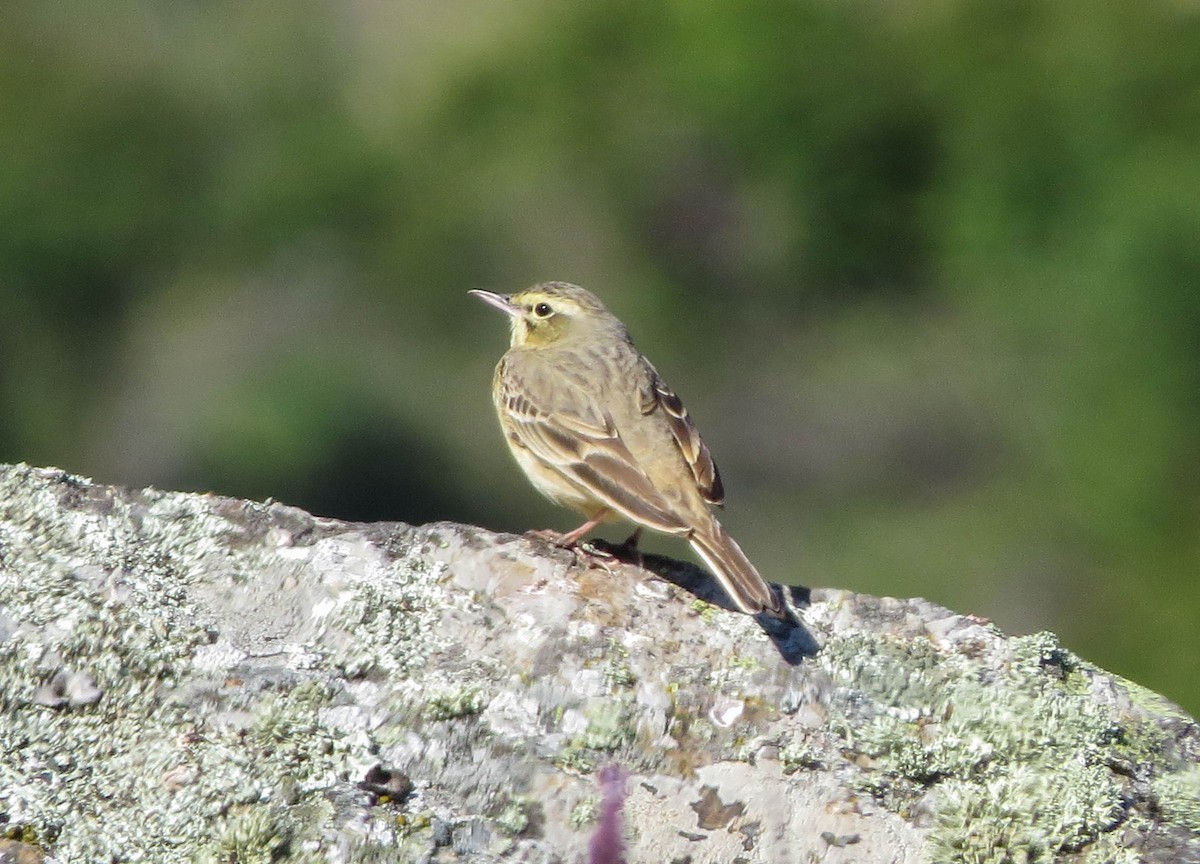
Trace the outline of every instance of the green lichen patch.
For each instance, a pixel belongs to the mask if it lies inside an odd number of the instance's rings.
[[[940,653],[926,640],[915,640],[860,632],[847,635],[825,644],[817,660],[837,684],[843,685],[868,696],[879,705],[908,709],[919,714],[939,714],[946,704],[946,682],[957,679],[961,663]]]
[[[762,664],[757,657],[734,654],[728,660],[728,665],[732,668],[749,672],[753,672],[762,668]]]
[[[1189,827],[1193,834],[1200,835],[1200,768],[1194,765],[1184,770],[1167,773],[1154,779],[1152,786],[1153,793],[1159,807],[1167,817]]]
[[[509,836],[518,836],[527,830],[531,823],[531,811],[537,804],[525,796],[516,796],[506,799],[493,815],[493,820],[501,832]]]
[[[823,754],[806,739],[798,737],[786,745],[780,752],[780,758],[785,773],[790,774],[800,770],[805,770],[820,767],[823,763]]]
[[[321,618],[326,627],[354,636],[335,642],[328,661],[350,678],[411,677],[422,669],[430,653],[446,647],[436,636],[439,611],[429,600],[438,594],[437,586],[444,574],[444,567],[422,559],[415,548],[406,556],[371,561],[362,571],[350,574],[351,578]],[[335,547],[331,552],[335,559],[327,565],[323,560],[318,566],[338,567],[337,556],[341,551]],[[370,562],[371,551],[364,543],[356,547]]]
[[[197,856],[198,864],[276,864],[285,860],[290,864],[317,864],[327,859],[315,851],[308,852],[294,847],[296,836],[296,825],[292,817],[282,808],[269,805],[254,805],[237,808],[218,823],[211,844]]]
[[[341,736],[320,721],[319,711],[330,704],[333,696],[332,688],[318,682],[308,680],[281,693],[269,695],[259,704],[255,718],[248,732],[248,739],[282,769],[291,766],[301,766],[305,772],[322,774],[336,769],[339,763],[335,754]]]
[[[689,605],[690,611],[700,616],[705,622],[710,624],[715,621],[721,610],[716,606],[699,599],[695,599]]]
[[[597,764],[591,753],[577,742],[572,740],[553,758],[554,765],[562,770],[581,775],[590,774],[596,770]]]
[[[572,809],[569,816],[569,822],[572,828],[579,831],[595,823],[600,813],[600,798],[593,796],[588,796],[581,799]]]
[[[479,714],[488,704],[482,689],[471,687],[457,689],[450,689],[433,694],[425,701],[423,712],[426,719],[437,721],[458,719]]]
[[[629,652],[618,640],[609,638],[603,668],[603,672],[607,685],[614,690],[632,688],[637,682],[637,678],[629,665]]]
[[[568,741],[554,757],[554,763],[563,769],[582,774],[591,774],[601,762],[611,758],[615,752],[633,743],[637,738],[636,715],[631,701],[619,699],[594,700],[587,708],[587,726],[585,730]]]
[[[1010,640],[1010,661],[1000,668],[979,666],[971,658],[939,651],[926,641],[857,634],[828,647],[821,659],[840,688],[832,700],[831,726],[843,740],[844,753],[860,770],[851,787],[871,794],[897,813],[923,802],[936,816],[929,838],[937,861],[990,863],[1050,861],[1063,851],[1077,850],[1100,840],[1126,817],[1125,779],[1109,767],[1152,762],[1159,737],[1149,725],[1132,719],[1119,723],[1111,707],[1090,694],[1092,668],[1061,647],[1049,633]]]
[[[929,839],[934,860],[1004,864],[1010,861],[1051,861],[1063,850],[1076,850],[1096,840],[1119,822],[1122,803],[1118,789],[1101,775],[1078,763],[1064,765],[1058,774],[1049,774],[1037,766],[1018,765],[975,784],[952,779],[937,788],[936,824]]]
[[[610,701],[606,700],[598,705],[590,715],[587,729],[579,739],[580,746],[587,749],[612,752],[635,738],[636,730],[632,723],[632,716],[629,705],[615,700]]]

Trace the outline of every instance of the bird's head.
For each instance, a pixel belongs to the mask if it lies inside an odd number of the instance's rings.
[[[513,347],[542,348],[554,346],[569,340],[614,329],[623,333],[622,325],[591,292],[573,284],[562,282],[546,282],[510,295],[503,295],[481,290],[473,290],[468,292],[509,315],[512,329],[511,343]]]

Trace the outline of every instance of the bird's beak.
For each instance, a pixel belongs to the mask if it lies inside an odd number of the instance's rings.
[[[512,304],[510,295],[503,295],[483,290],[475,289],[468,291],[468,293],[477,297],[483,301],[514,318],[520,317],[522,311],[519,306]]]

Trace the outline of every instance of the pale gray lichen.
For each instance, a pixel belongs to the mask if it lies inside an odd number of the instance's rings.
[[[233,604],[239,591],[253,592],[260,568],[291,564],[268,561],[276,549],[293,549],[284,536],[296,512],[239,502],[230,513],[247,523],[225,519],[219,499],[149,491],[111,496],[70,475],[17,467],[0,474],[0,605],[0,617],[11,622],[0,645],[0,702],[7,719],[0,726],[0,808],[8,824],[52,844],[62,860],[192,861],[197,852],[178,837],[211,838],[207,853],[214,861],[301,860],[291,843],[298,814],[320,826],[338,815],[323,797],[370,760],[370,741],[321,722],[320,710],[339,697],[337,687],[319,680],[298,680],[242,650],[223,655],[242,668],[228,668],[224,682],[193,680],[193,657],[214,638],[195,601],[223,581]],[[380,657],[399,658],[390,668],[413,668],[437,641],[422,637],[422,615],[410,607],[397,616],[397,603],[379,586],[404,584],[404,567],[379,563],[360,574],[337,574],[357,598],[320,624],[343,627],[381,649],[366,662],[346,661],[361,669],[388,666]],[[86,672],[102,695],[94,704],[36,705],[35,690],[67,668]],[[428,596],[440,568],[414,554],[408,573]],[[281,537],[274,545],[250,542],[255,520]],[[341,655],[354,657],[354,646],[344,641]],[[291,558],[312,566],[307,552]],[[104,493],[101,509],[87,508]],[[320,846],[320,830],[307,841]]]

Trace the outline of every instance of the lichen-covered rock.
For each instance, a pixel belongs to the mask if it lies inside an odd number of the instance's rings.
[[[725,611],[711,579],[691,565],[650,557],[648,571],[611,560],[602,567],[541,542],[458,525],[351,524],[316,518],[292,508],[199,495],[108,488],[57,471],[0,465],[0,834],[52,862],[586,862],[597,821],[621,819],[630,862],[1200,862],[1200,734],[1194,721],[1163,699],[1077,659],[1047,634],[1009,639],[988,624],[926,603],[814,590],[789,624]],[[623,778],[624,802],[613,799],[616,776]]]

